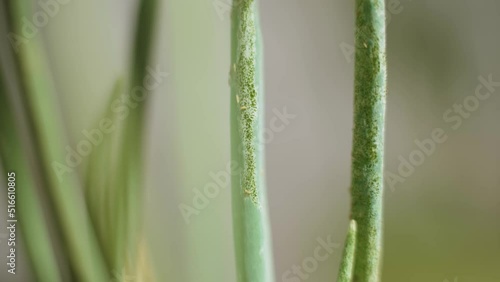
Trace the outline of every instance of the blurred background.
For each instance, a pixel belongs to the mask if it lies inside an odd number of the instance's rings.
[[[468,1],[464,0],[387,0],[388,23],[387,36],[388,78],[385,170],[396,174],[402,160],[418,149],[414,141],[431,138],[433,129],[442,128],[447,137],[404,181],[385,188],[383,282],[487,282],[500,281],[500,149],[500,87],[461,120],[461,125],[454,130],[442,115],[475,93],[480,76],[500,82],[500,2],[495,0]],[[213,175],[226,171],[230,159],[229,128],[230,0],[160,0],[151,64],[170,74],[148,99],[143,218],[154,272],[158,281],[181,281],[196,282],[235,281],[235,270],[229,185],[221,185],[220,193],[205,207],[187,219],[181,211],[182,204],[192,206],[196,191],[215,181]],[[320,237],[343,246],[348,225],[350,202],[349,196],[353,90],[354,1],[300,0],[260,1],[260,17],[264,43],[266,112],[266,151],[267,179],[276,279],[283,282],[282,275],[312,255]],[[82,130],[91,128],[96,117],[105,110],[108,93],[129,62],[137,4],[136,0],[72,0],[61,9],[39,33],[46,47],[71,147],[83,139]],[[21,244],[17,273],[14,277],[5,271],[7,248],[5,240],[0,236],[0,281],[35,282]],[[313,282],[335,281],[342,251],[338,248],[303,280]],[[6,208],[2,208],[0,228],[5,231]],[[270,122],[277,118],[284,123],[278,129]],[[6,195],[2,192],[0,202],[6,203]]]

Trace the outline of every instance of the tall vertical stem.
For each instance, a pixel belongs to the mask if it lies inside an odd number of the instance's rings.
[[[46,184],[54,204],[62,230],[63,237],[69,253],[71,266],[75,271],[79,281],[102,282],[110,280],[100,248],[82,196],[81,184],[78,177],[77,172],[67,166],[65,150],[67,146],[66,134],[53,83],[48,62],[45,56],[45,52],[39,35],[20,46],[16,58],[17,68],[27,110],[29,114],[28,120],[34,130],[35,144],[39,152],[42,171],[47,180]],[[10,23],[12,30],[15,34],[23,34],[23,19],[33,17],[32,1],[8,1],[6,6],[10,8]]]
[[[8,96],[13,96],[8,94],[3,74],[0,69],[0,104],[4,107],[0,112],[0,158],[6,180],[11,173],[15,173],[14,177],[15,183],[14,187],[5,187],[15,191],[16,195],[14,200],[17,202],[17,209],[19,212],[19,220],[23,237],[23,241],[26,245],[36,279],[42,282],[57,282],[62,281],[55,254],[53,245],[51,241],[46,218],[44,217],[43,208],[37,193],[37,187],[34,179],[34,175],[29,165],[29,159],[21,138],[21,131],[17,128],[22,126],[21,121],[17,120],[12,101]]]
[[[127,269],[136,267],[135,258],[142,231],[140,220],[142,207],[143,165],[143,138],[145,131],[145,120],[148,98],[143,98],[144,101],[137,102],[137,107],[131,110],[123,129],[122,142],[119,171],[120,179],[123,183],[118,185],[121,190],[119,196],[118,229],[122,231],[117,234],[116,268],[120,269],[125,263]],[[139,91],[142,87],[145,97],[150,96],[150,89],[146,89],[144,83],[147,73],[146,69],[150,62],[152,50],[158,2],[157,0],[139,0],[135,30],[129,88],[125,94],[129,95],[126,99],[133,99],[134,91]]]
[[[241,0],[233,2],[232,21],[232,48],[230,76],[231,90],[230,104],[231,118],[231,154],[232,164],[238,167],[238,171],[233,170],[232,181],[233,215],[234,233],[238,282],[269,282],[274,280],[272,268],[272,257],[265,190],[264,171],[264,152],[261,140],[263,116],[263,80],[261,76],[261,62],[262,58],[261,41],[258,24],[257,6],[254,0]]]
[[[355,5],[356,14],[355,49],[355,71],[354,124],[352,162],[352,217],[357,223],[356,248],[353,282],[375,282],[380,280],[379,270],[381,258],[382,228],[383,168],[384,136],[385,105],[386,95],[386,63],[385,6],[383,0],[356,0]]]

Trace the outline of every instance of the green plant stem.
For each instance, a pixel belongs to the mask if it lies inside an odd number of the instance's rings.
[[[123,79],[118,79],[114,86],[104,112],[94,124],[94,128],[99,128],[102,121],[109,120],[113,125],[113,131],[108,133],[104,133],[103,139],[94,149],[89,156],[89,160],[87,166],[85,188],[87,204],[92,221],[97,233],[100,245],[107,262],[108,268],[119,271],[122,266],[118,268],[118,261],[122,261],[123,257],[117,257],[117,246],[124,246],[117,239],[121,232],[117,227],[124,214],[120,212],[123,206],[115,207],[119,205],[123,205],[123,201],[118,200],[119,192],[121,188],[117,182],[116,163],[116,154],[114,148],[117,147],[116,140],[118,136],[121,132],[116,113],[112,111],[112,103],[120,99],[123,92]]]
[[[4,106],[0,113],[0,155],[6,179],[8,177],[8,173],[15,172],[16,199],[20,226],[34,272],[37,281],[46,282],[57,282],[62,281],[55,256],[41,205],[37,197],[37,193],[35,184],[33,180],[34,176],[29,167],[27,157],[23,148],[17,125],[16,118],[12,110],[12,103],[10,103],[2,75],[0,75],[0,104]]]
[[[130,261],[125,261],[129,268],[135,267],[136,250],[139,242],[138,237],[142,229],[140,225],[143,179],[143,141],[146,109],[150,93],[144,86],[146,72],[151,56],[158,2],[157,0],[140,0],[138,9],[132,57],[132,64],[130,74],[129,87],[125,94],[131,95],[136,88],[141,87],[146,92],[143,101],[138,102],[136,107],[130,109],[130,113],[124,124],[121,147],[119,175],[122,182],[119,186],[117,211],[118,229],[124,231],[117,233],[117,268],[123,265],[123,259],[126,258]]]
[[[231,119],[231,156],[233,164],[238,166],[239,170],[232,173],[232,199],[234,234],[237,269],[237,282],[267,282],[274,281],[274,275],[272,269],[272,257],[267,210],[267,205],[264,176],[264,154],[261,140],[263,116],[263,80],[261,74],[262,52],[260,44],[261,39],[258,25],[257,6],[254,0],[241,0],[233,3],[232,20],[232,60],[230,77],[231,89],[230,105]]]
[[[355,256],[356,244],[356,222],[353,220],[350,221],[349,229],[346,240],[342,260],[340,265],[338,278],[337,282],[352,282],[353,270]]]
[[[379,270],[381,262],[382,222],[383,174],[384,131],[386,88],[385,17],[384,0],[356,0],[355,65],[354,124],[352,161],[352,217],[357,223],[356,248],[353,282],[375,282],[380,280]]]
[[[46,60],[43,48],[39,38],[33,38],[21,45],[17,53],[17,65],[30,123],[35,133],[35,143],[39,152],[42,171],[46,179],[48,189],[53,200],[69,255],[71,265],[80,281],[103,282],[109,281],[109,276],[105,266],[104,259],[99,248],[96,236],[89,218],[83,199],[81,186],[76,171],[71,170],[62,175],[58,175],[54,165],[59,164],[67,167],[64,148],[68,145],[60,111],[57,107],[58,103],[50,75],[50,69]],[[8,3],[11,13],[11,26],[16,34],[22,34],[23,18],[31,18],[33,14],[32,1],[10,1]]]

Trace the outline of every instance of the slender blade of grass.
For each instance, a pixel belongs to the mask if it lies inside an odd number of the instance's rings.
[[[344,249],[342,260],[340,265],[338,278],[337,282],[352,282],[354,261],[355,257],[356,243],[356,222],[351,219]]]
[[[123,214],[117,212],[120,222],[118,226],[118,230],[123,230],[123,233],[117,235],[118,241],[125,244],[118,249],[117,255],[118,259],[126,257],[126,268],[135,271],[136,264],[135,262],[139,246],[140,236],[142,229],[140,222],[142,205],[143,165],[143,138],[145,131],[145,117],[148,97],[138,103],[136,108],[131,110],[129,115],[125,122],[122,137],[120,168],[118,174],[123,182],[118,186],[124,188],[120,190],[118,197],[124,203],[119,203],[125,208]],[[130,88],[128,93],[132,93],[136,87],[143,87],[147,68],[151,58],[158,2],[157,0],[141,0],[139,3],[133,48],[130,84]],[[146,96],[150,94],[147,89],[142,89],[146,92]]]
[[[62,232],[69,254],[71,266],[76,272],[77,277],[82,281],[103,282],[110,279],[90,220],[84,202],[80,183],[76,171],[69,168],[66,164],[64,148],[68,144],[65,138],[66,136],[56,96],[49,69],[39,36],[20,46],[17,55],[17,64],[27,109],[30,114],[29,119],[35,132],[35,142],[39,151],[42,170],[47,180],[47,184],[58,215]],[[22,34],[22,18],[30,18],[33,14],[31,1],[9,1],[8,3],[11,13],[11,26],[15,34]]]
[[[88,209],[93,223],[96,229],[101,248],[103,249],[108,266],[110,269],[120,270],[122,266],[120,263],[124,258],[117,255],[118,253],[118,248],[123,247],[123,238],[122,233],[118,227],[121,223],[125,214],[123,198],[117,198],[125,194],[120,192],[121,187],[117,184],[117,160],[116,153],[124,153],[116,138],[120,135],[122,129],[117,119],[117,115],[113,110],[113,103],[119,100],[123,93],[124,79],[118,79],[114,86],[104,112],[94,124],[94,128],[100,128],[102,123],[110,123],[111,132],[104,132],[100,143],[96,145],[89,157],[86,173],[85,189]]]
[[[41,204],[37,197],[37,193],[33,175],[29,166],[27,157],[24,152],[23,146],[17,126],[16,118],[12,110],[12,103],[9,102],[6,86],[4,83],[3,75],[0,75],[0,104],[4,106],[0,113],[0,155],[5,175],[11,172],[15,172],[16,194],[16,205],[19,215],[19,222],[29,256],[37,281],[46,282],[62,282],[55,255]]]

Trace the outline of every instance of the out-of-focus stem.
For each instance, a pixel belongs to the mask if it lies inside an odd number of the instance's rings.
[[[356,246],[356,222],[353,220],[351,220],[350,223],[343,254],[342,260],[340,265],[338,278],[337,282],[352,282],[353,270],[355,254]]]
[[[62,282],[54,251],[47,227],[47,223],[44,217],[42,207],[37,197],[37,193],[33,175],[28,164],[28,159],[24,150],[17,126],[19,125],[14,114],[11,101],[9,101],[7,92],[2,75],[0,73],[0,104],[4,106],[0,113],[0,155],[5,175],[6,180],[12,175],[15,184],[12,188],[15,192],[13,200],[15,201],[22,233],[37,281],[46,282]],[[17,217],[8,219],[17,219]],[[10,184],[7,188],[11,188]]]
[[[141,230],[140,219],[142,215],[143,167],[143,141],[145,130],[145,115],[151,89],[146,89],[146,71],[151,57],[158,2],[157,0],[141,0],[139,3],[135,30],[132,63],[128,88],[125,94],[130,95],[125,99],[133,99],[129,97],[141,88],[143,97],[134,108],[130,109],[130,113],[125,122],[123,130],[119,169],[120,181],[124,181],[119,186],[120,191],[118,197],[120,211],[116,213],[120,219],[118,230],[124,231],[116,233],[118,246],[116,255],[118,268],[125,263],[126,269],[132,269],[136,267],[135,259],[139,245]]]
[[[65,148],[68,144],[61,114],[50,74],[50,69],[46,60],[43,47],[38,36],[18,46],[17,55],[17,65],[21,82],[30,124],[35,132],[35,143],[40,156],[40,162],[44,176],[46,177],[48,189],[53,200],[69,255],[72,268],[76,271],[76,275],[81,281],[102,282],[107,282],[109,278],[99,246],[83,200],[81,185],[75,170],[70,168],[66,162]],[[31,1],[9,1],[8,5],[10,9],[10,23],[15,34],[22,34],[22,18],[31,18],[33,14]]]
[[[122,187],[117,180],[120,176],[116,174],[117,168],[116,152],[117,142],[121,127],[116,114],[112,110],[112,104],[116,101],[118,101],[123,93],[123,85],[124,81],[120,78],[115,83],[105,110],[103,114],[97,119],[93,128],[99,128],[103,122],[109,121],[112,125],[112,131],[104,133],[102,140],[94,149],[88,157],[87,167],[85,177],[85,194],[90,216],[94,226],[108,266],[114,272],[121,270],[122,265],[118,266],[117,261],[121,261],[125,258],[116,256],[118,246],[123,247],[122,242],[116,239],[122,235],[123,231],[117,228],[125,215],[123,212],[123,202],[119,197],[125,193],[120,194]]]

